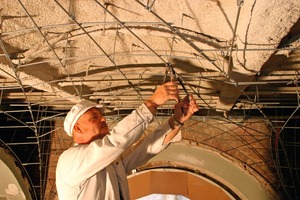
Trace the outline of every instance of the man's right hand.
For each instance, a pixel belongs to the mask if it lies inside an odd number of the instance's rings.
[[[154,107],[156,109],[157,107],[162,105],[166,103],[169,100],[175,100],[177,103],[179,99],[179,91],[176,83],[174,82],[168,82],[162,85],[157,88],[152,96],[146,101],[145,102],[146,106],[150,109],[152,113]]]
[[[150,98],[149,100],[150,100],[154,103],[159,106],[164,104],[165,103],[169,100],[175,100],[177,103],[179,99],[179,91],[176,82],[168,82],[160,86],[156,89],[154,93]]]

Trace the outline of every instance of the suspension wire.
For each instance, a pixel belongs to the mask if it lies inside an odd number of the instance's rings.
[[[146,43],[138,36],[129,28],[125,25],[126,23],[121,21],[103,5],[97,0],[94,1],[100,6],[116,20],[117,20],[120,25],[126,29],[135,37],[142,43],[151,51],[168,67],[170,67],[172,70],[172,72],[178,80],[181,85],[186,93],[188,94],[186,89],[182,82],[181,77],[180,79],[178,75],[175,71],[172,65],[168,62],[163,59],[162,56],[157,53]]]
[[[98,5],[99,5],[116,20],[120,23],[121,26],[125,28],[141,42],[151,51],[167,65],[167,70],[170,70],[170,68],[174,76],[178,79],[179,82],[183,87],[186,92],[186,89],[183,83],[184,80],[180,77],[174,69],[172,65],[168,62],[167,62],[148,45],[139,37],[130,29],[124,24],[126,23],[121,21],[104,6],[99,2],[96,0],[95,0]],[[252,148],[252,149],[259,157],[263,159],[262,155],[259,154],[256,149]],[[206,57],[208,59],[218,68],[218,67],[214,62],[213,60],[212,60],[201,51],[205,56],[203,57]],[[240,127],[247,132],[251,135],[252,134],[243,128],[245,127]],[[237,124],[235,125],[241,126],[237,123],[232,121],[232,123]],[[209,108],[210,106],[204,101],[208,106]],[[185,39],[187,38],[183,37],[184,40],[187,40]],[[165,23],[167,23],[163,20],[161,20]],[[249,144],[247,144],[250,148],[251,148]],[[177,30],[175,33],[178,34]],[[199,94],[195,93],[200,97]],[[191,89],[195,92],[193,89],[193,88]],[[189,44],[194,44],[192,43],[191,43]],[[258,141],[259,143],[261,142],[259,141]],[[253,135],[252,136],[254,139]],[[221,69],[220,71],[222,71]],[[169,66],[169,69],[168,68]]]
[[[172,72],[170,75],[173,74],[175,76],[179,75],[178,74],[177,75],[172,65],[171,66],[169,62],[167,62],[167,69]],[[231,62],[232,57],[231,59],[231,57],[233,49],[233,44],[235,36],[234,36],[231,47],[230,52],[229,61],[229,65]],[[236,26],[235,28],[234,35],[236,34],[237,20],[236,22]],[[178,81],[179,79],[182,83],[182,80],[184,81],[182,78],[181,80],[181,76],[177,76],[179,77]],[[150,8],[152,7],[155,1],[156,0],[154,0]],[[183,82],[181,85],[184,86]],[[282,131],[283,127],[282,128],[280,132]],[[185,87],[183,87],[184,89],[185,91]],[[291,114],[290,119],[292,116]],[[58,59],[59,61],[61,60],[59,59]],[[298,106],[297,110],[299,108]],[[239,9],[240,11],[240,6]],[[196,94],[198,94],[197,92]],[[237,18],[238,20],[238,17]]]
[[[97,4],[98,4],[104,9],[105,9],[107,13],[108,13],[117,20],[120,24],[122,26],[125,28],[132,34],[141,42],[151,51],[167,65],[167,67],[171,68],[172,70],[173,75],[175,76],[183,87],[186,92],[186,89],[183,83],[184,80],[180,77],[174,69],[172,65],[168,62],[167,62],[158,54],[148,45],[139,37],[130,29],[125,25],[125,22],[120,21],[116,16],[111,13],[108,9],[96,0],[95,0]],[[193,88],[191,88],[195,94],[197,94],[200,99],[202,99],[202,98],[199,94],[195,92]],[[203,100],[205,104],[209,107],[212,107],[209,105]],[[234,123],[238,125],[238,124],[234,122],[231,123]],[[250,133],[249,133],[250,135],[252,134]],[[210,59],[209,56],[208,58]],[[167,69],[168,71],[168,68]]]
[[[22,0],[18,0],[23,9],[28,17],[29,17],[31,21],[34,25],[35,27],[39,32],[43,38],[46,42],[49,47],[54,54],[56,58],[65,71],[66,75],[71,79],[71,78],[65,66],[62,62],[62,60],[55,51],[50,43],[46,37],[41,30],[41,29],[37,24],[29,13],[27,9],[25,7],[21,1]],[[79,91],[77,89],[73,83],[73,87],[77,95],[80,97]]]
[[[297,95],[298,105],[297,107],[288,118],[289,119],[286,119],[280,130],[276,132],[276,130],[277,129],[273,128],[274,133],[276,133],[276,136],[279,142],[283,145],[283,142],[280,136],[280,135],[283,131],[288,123],[300,108],[299,101],[299,93],[297,81],[297,77],[296,75],[296,80],[293,81],[296,86],[297,84]],[[293,174],[291,168],[292,170],[292,167],[287,155],[286,149],[282,147],[282,150],[285,156],[288,167],[289,170],[291,175]],[[273,151],[271,151],[271,153],[275,159],[273,163],[280,164],[280,160],[278,151],[278,147],[279,146],[275,147],[275,156],[273,155]],[[283,186],[284,185],[286,185],[285,181],[283,180],[281,176],[282,172],[281,173],[277,167],[276,166],[276,171]],[[232,56],[231,58],[232,53],[233,45],[235,37],[235,33],[234,31],[234,36],[232,42],[230,54],[229,58],[230,60],[229,64],[230,66]],[[238,15],[239,17],[240,9],[241,6],[244,2],[244,0],[238,0],[238,7],[239,5]],[[290,198],[290,195],[285,186],[283,188],[283,189],[287,196],[288,195]],[[291,176],[292,182],[295,184],[294,176]],[[236,28],[235,26],[235,30],[236,32]]]
[[[263,161],[263,158],[257,150],[251,146],[249,142],[241,140],[246,144],[244,145],[246,145],[255,152],[256,152],[256,153]],[[250,132],[236,122],[233,121],[229,119],[226,120],[228,120],[232,123],[238,126],[239,127],[240,127],[248,133],[254,138],[255,138]],[[175,75],[180,82],[182,86],[183,85],[184,86],[183,81],[185,80],[181,78],[182,77],[178,75],[175,70],[172,71],[174,75],[174,77]],[[198,94],[197,95],[207,106],[211,108],[211,107],[207,102],[203,100],[201,96],[191,87],[190,88],[193,92],[194,94]],[[256,140],[258,141],[257,142],[261,144],[262,146],[261,141]],[[172,66],[170,66],[171,70],[175,68],[172,68]],[[190,85],[187,82],[185,83],[188,85]],[[208,58],[212,61],[208,56],[206,57]],[[214,62],[213,60],[213,64],[216,65]],[[174,32],[177,33],[179,32]],[[186,87],[182,87],[184,88]]]
[[[150,9],[154,4],[156,0],[153,0],[152,4],[149,6],[149,2],[150,4],[149,0],[148,0],[147,5],[147,7],[148,5]]]
[[[239,85],[232,79],[231,79],[227,73],[215,64],[215,60],[212,59],[208,56],[199,48],[192,42],[187,39],[183,34],[179,32],[177,28],[174,28],[171,24],[167,22],[161,17],[144,4],[138,0],[134,0],[138,3],[145,8],[156,17],[160,20],[167,26],[168,26],[171,31],[175,34],[177,35],[187,43],[194,49],[198,52],[208,61],[215,67],[228,79],[230,83],[236,86],[241,92],[244,95],[251,101],[251,99],[241,88],[237,87]],[[253,102],[253,103],[262,115],[267,121],[272,128],[272,131],[275,131],[275,129],[273,125],[267,117],[255,102]],[[242,4],[242,0],[238,0],[238,2],[239,8]],[[199,95],[198,96],[200,99]]]
[[[169,62],[167,62],[167,67],[171,67],[170,68],[169,70],[173,73],[172,74],[176,76],[178,75],[175,71],[172,65],[171,66]],[[178,81],[179,79],[182,83],[182,80],[180,76],[177,77],[179,77]],[[111,56],[105,55],[109,57],[108,58]],[[155,2],[154,0],[153,4]],[[59,61],[61,60],[59,59],[58,59]],[[184,86],[184,84],[180,84],[183,85]],[[185,87],[183,87],[184,88],[185,90]],[[158,57],[160,57],[159,55]]]
[[[162,55],[157,54],[156,51],[155,51],[147,44],[138,36],[130,29],[124,24],[126,23],[121,21],[113,14],[104,6],[99,2],[96,0],[95,0],[98,5],[99,5],[108,13],[113,17],[119,22],[121,26],[125,28],[141,42],[151,51],[166,64],[167,68],[166,69],[165,76],[166,78],[166,74],[171,71],[173,75],[171,76],[171,80],[173,76],[175,76],[186,93],[188,94],[186,88],[183,83],[184,80],[178,75],[174,68],[170,63],[165,61],[161,56]],[[193,92],[198,95],[199,98],[201,98],[198,93],[195,92],[192,87]],[[209,105],[204,101],[207,106],[210,107],[210,105]],[[260,155],[257,151],[256,153],[260,156]],[[239,125],[236,123],[235,123],[235,124]],[[210,59],[209,56],[208,58]],[[165,82],[165,77],[164,80]],[[243,126],[242,128],[244,129]],[[250,132],[249,134],[251,135]],[[255,152],[255,149],[254,150]]]
[[[113,65],[122,75],[127,81],[130,86],[136,91],[139,97],[143,100],[143,98],[139,91],[136,88],[132,82],[127,78],[126,74],[123,73],[121,69],[117,66],[115,62],[111,57],[95,40],[85,29],[78,21],[74,19],[74,18],[60,3],[56,0],[54,0],[61,9],[68,15],[70,19],[76,23],[80,28],[93,42],[104,54],[109,60]]]
[[[204,53],[203,50],[199,49],[195,44],[191,42],[176,29],[159,16],[148,7],[144,5],[144,4],[137,0],[135,1],[139,3],[139,4],[149,9],[148,10],[148,11],[155,15],[158,18],[171,29],[173,33],[177,35],[186,42],[192,47],[196,50],[207,60],[213,65],[221,72],[222,72],[225,77],[233,84],[237,86],[236,82],[229,77],[224,71],[215,64],[215,60],[213,60]],[[242,140],[251,149],[263,160],[264,159],[262,155],[253,147],[247,142],[244,140]],[[174,75],[177,77],[181,85],[185,85],[182,83],[185,82],[188,86],[189,84],[177,74],[175,70],[173,70]],[[252,134],[238,123],[233,121],[229,119],[226,119],[232,122],[231,123],[235,124],[240,127],[250,135],[254,138],[255,138]],[[272,124],[267,117],[261,110],[258,106],[256,106],[259,110],[260,112],[270,125],[272,127],[272,131],[274,128]],[[190,89],[195,93],[210,109],[211,107],[207,102],[203,100],[201,96],[190,86]],[[238,89],[245,95],[246,95],[249,100],[251,100],[251,98],[247,95],[239,88]],[[129,28],[125,26],[125,23],[122,23],[123,26],[132,33],[132,32]],[[164,60],[158,54],[151,49],[150,50],[153,51],[160,59]],[[170,64],[164,61],[169,67]],[[256,141],[259,143],[263,146],[260,141]],[[120,19],[118,21],[121,23]]]
[[[236,38],[237,27],[238,25],[239,19],[241,8],[244,2],[244,0],[237,0],[238,10],[236,18],[235,26],[234,28],[232,42],[230,46],[229,57],[228,66],[230,66],[231,65],[232,57],[234,42]]]
[[[224,71],[220,68],[214,63],[215,61],[213,60],[202,51],[204,50],[199,49],[195,44],[190,41],[177,30],[179,29],[174,28],[171,24],[167,22],[161,17],[151,10],[152,9],[138,0],[134,0],[148,10],[151,13],[160,20],[166,25],[167,25],[170,30],[175,34],[177,35],[192,47],[198,52],[207,60],[215,67],[222,72]]]

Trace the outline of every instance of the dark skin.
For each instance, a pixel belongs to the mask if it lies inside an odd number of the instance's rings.
[[[195,100],[192,95],[187,95],[182,101],[177,103],[174,107],[174,115],[170,118],[169,119],[169,123],[172,130],[165,138],[163,143],[165,144],[171,141],[177,134],[181,128],[180,126],[175,126],[174,123],[175,119],[180,122],[183,123],[189,119],[195,112],[199,110],[199,106],[197,105]]]

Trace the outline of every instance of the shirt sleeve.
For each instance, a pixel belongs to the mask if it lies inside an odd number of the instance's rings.
[[[143,104],[134,111],[129,115],[119,122],[112,130],[109,134],[102,139],[95,140],[89,144],[85,145],[77,145],[67,150],[60,156],[57,167],[57,175],[64,183],[70,185],[68,186],[76,185],[93,175],[107,166],[120,156],[129,146],[139,139],[148,125],[153,119],[153,115],[144,104]]]
[[[168,147],[170,143],[176,142],[180,140],[181,140],[181,129],[179,132],[169,143],[165,144],[163,144],[163,142],[167,134],[171,132],[172,130],[167,119],[167,121],[160,125],[154,132],[149,134],[134,148],[127,151],[126,152],[123,156],[123,164],[125,167],[127,174],[137,167],[144,164],[153,157]]]

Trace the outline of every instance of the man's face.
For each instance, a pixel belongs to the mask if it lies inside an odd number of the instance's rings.
[[[101,139],[106,135],[109,133],[108,127],[106,123],[106,119],[103,116],[100,110],[94,107],[87,111],[80,117],[76,123],[80,126],[80,128],[85,135],[86,139],[90,142],[96,139]]]

